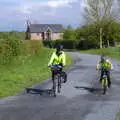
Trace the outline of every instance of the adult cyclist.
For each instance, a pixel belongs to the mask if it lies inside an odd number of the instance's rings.
[[[101,59],[97,65],[97,70],[100,69],[101,70],[100,83],[102,81],[104,73],[105,74],[107,75],[108,82],[108,86],[110,89],[111,85],[111,81],[110,72],[113,68],[113,66],[111,62],[110,63],[109,59],[106,59],[104,55],[101,55]]]
[[[62,70],[63,66],[64,68],[66,64],[66,56],[64,52],[63,51],[63,46],[61,45],[57,45],[56,47],[56,51],[54,52],[53,53],[48,64],[49,67],[53,65],[60,65],[62,68],[61,69],[60,69],[62,77],[63,77],[64,81],[65,84],[67,81],[67,75],[63,70],[63,68]],[[55,74],[54,72],[51,68],[52,72],[52,78],[53,82],[54,80],[55,76],[54,78]]]

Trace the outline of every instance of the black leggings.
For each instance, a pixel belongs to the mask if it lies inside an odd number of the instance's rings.
[[[62,71],[62,69],[60,70],[61,74],[61,75],[65,81],[67,79],[67,75],[66,72]],[[56,77],[54,77],[56,73],[52,70],[52,79],[54,82],[54,78]]]

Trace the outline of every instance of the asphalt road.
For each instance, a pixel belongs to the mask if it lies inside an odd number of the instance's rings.
[[[74,58],[75,62],[73,66],[69,69],[68,74],[68,81],[67,83],[62,85],[62,92],[55,98],[47,94],[40,95],[38,94],[28,94],[24,92],[25,93],[15,96],[13,96],[3,99],[0,100],[0,120],[115,120],[116,114],[120,109],[120,73],[120,62],[116,61],[117,60],[112,60],[114,66],[114,70],[112,72],[112,88],[108,90],[107,94],[106,95],[102,95],[101,91],[101,87],[99,83],[98,82],[98,77],[99,75],[95,69],[95,67],[100,56],[94,55],[83,54],[77,53],[70,53]],[[52,85],[51,82],[45,82],[45,83],[37,86],[33,86],[41,90],[45,90],[51,88]]]

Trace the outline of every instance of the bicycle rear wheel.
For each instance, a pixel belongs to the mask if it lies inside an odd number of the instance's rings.
[[[61,78],[62,77],[58,76],[58,93],[62,92],[60,91],[61,87]]]
[[[53,94],[55,98],[56,96],[56,75],[55,78],[53,82]]]

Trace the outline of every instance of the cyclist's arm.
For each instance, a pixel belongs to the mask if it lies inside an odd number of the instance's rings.
[[[100,62],[99,62],[96,67],[97,70],[99,70],[101,66]]]
[[[62,62],[64,63],[62,63],[64,67],[66,64],[66,56],[64,52],[62,56],[63,60]]]
[[[113,70],[113,66],[111,62],[109,62],[111,68],[109,69]]]
[[[111,70],[115,69],[114,68],[112,64],[111,65]]]
[[[55,53],[53,53],[48,64],[48,66],[52,65],[53,62],[55,57]]]

